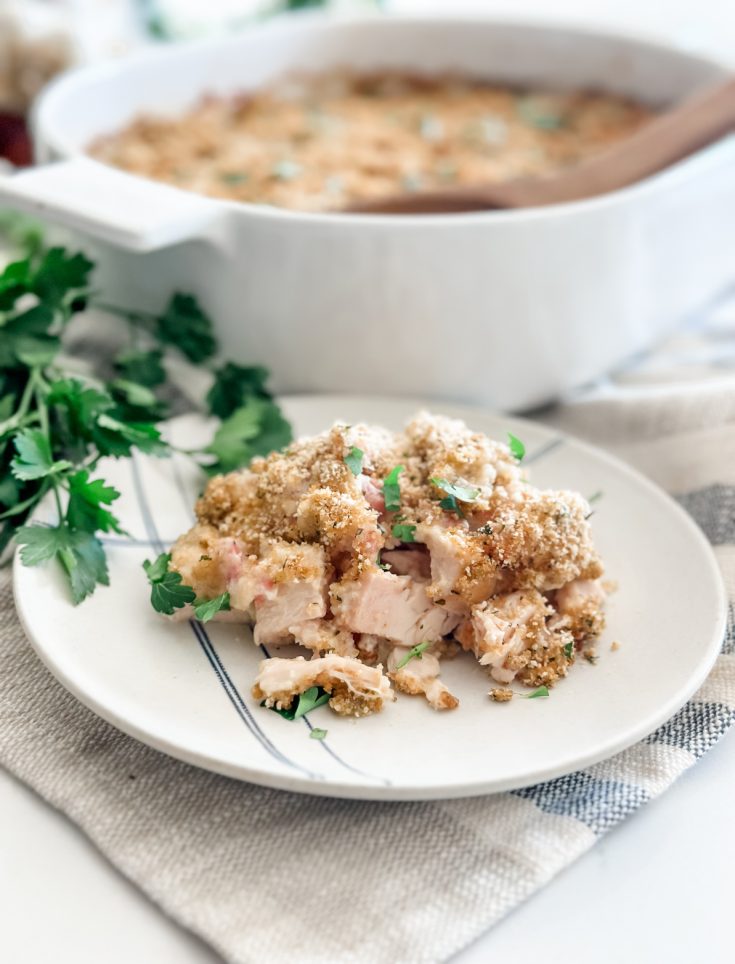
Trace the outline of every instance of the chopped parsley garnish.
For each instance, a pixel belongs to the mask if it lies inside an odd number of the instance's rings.
[[[230,610],[230,596],[229,592],[225,592],[214,598],[209,600],[202,600],[196,599],[194,602],[194,611],[196,619],[201,622],[206,622],[212,619],[218,612]]]
[[[525,457],[526,451],[524,443],[514,435],[508,431],[508,445],[512,455],[520,462]]]
[[[528,694],[518,694],[525,699],[546,698],[550,695],[548,687],[544,686],[540,686]]]
[[[320,728],[313,728],[310,732],[310,738],[315,740],[322,741],[326,738],[328,731],[324,729]]]
[[[383,482],[383,492],[386,511],[395,512],[400,509],[400,498],[399,475],[406,470],[403,465],[396,465]]]
[[[196,595],[193,589],[183,583],[181,574],[168,569],[171,558],[170,553],[162,553],[152,562],[147,560],[142,564],[151,587],[151,604],[156,611],[168,615],[173,614],[175,610],[194,602]]]
[[[162,438],[158,423],[166,416],[167,358],[176,351],[190,364],[211,369],[215,382],[207,398],[208,413],[224,420],[209,447],[188,452],[202,467],[218,472],[242,466],[255,455],[264,455],[290,441],[292,431],[264,386],[268,374],[263,368],[239,366],[230,362],[216,369],[211,362],[218,349],[211,320],[192,295],[176,291],[158,314],[104,303],[92,287],[93,264],[86,256],[60,247],[44,248],[42,235],[23,232],[24,255],[0,271],[0,553],[15,537],[23,565],[38,565],[54,559],[65,575],[75,604],[109,581],[105,551],[99,533],[124,532],[111,507],[120,494],[97,475],[102,457],[126,458],[136,450],[153,455],[169,455],[173,448]],[[135,347],[116,353],[95,344],[100,370],[81,376],[64,371],[64,349],[69,322],[91,306],[124,320]],[[195,600],[193,588],[183,585],[180,574],[169,572],[165,555],[147,566],[154,609],[169,614]],[[28,524],[32,513],[47,496],[53,500],[57,521],[52,525]],[[201,601],[203,618],[226,607],[225,598]]]
[[[394,524],[392,527],[392,533],[393,537],[405,543],[413,543],[415,540],[414,535],[416,528],[416,524]]]
[[[397,664],[396,669],[399,670],[406,666],[412,659],[416,658],[421,659],[424,652],[426,650],[432,645],[432,641],[425,641],[411,648],[404,658]]]
[[[447,511],[452,511],[461,516],[463,515],[459,502],[470,503],[475,501],[480,494],[480,489],[475,487],[459,483],[454,483],[442,478],[432,477],[430,481],[437,487],[446,493],[446,496],[440,500],[439,504],[441,508]]]
[[[352,446],[349,453],[344,458],[345,463],[355,477],[360,475],[362,471],[364,455],[364,452],[356,446]]]
[[[269,707],[289,721],[298,719],[315,709],[327,703],[332,695],[321,687],[313,686],[304,691],[288,708]]]
[[[221,172],[219,177],[222,183],[233,186],[246,182],[248,179],[248,174],[243,172],[236,172]]]
[[[273,165],[272,172],[273,176],[277,179],[283,181],[290,181],[296,178],[302,173],[302,169],[301,165],[288,159],[284,159]]]
[[[574,654],[575,649],[575,645],[573,641],[569,641],[571,642],[566,643],[563,648],[564,654],[567,660],[571,660]]]

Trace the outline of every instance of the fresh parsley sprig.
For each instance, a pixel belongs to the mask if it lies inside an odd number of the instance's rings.
[[[101,534],[124,531],[112,508],[120,494],[95,473],[103,457],[125,458],[135,450],[165,456],[171,449],[161,436],[159,424],[167,409],[159,391],[166,385],[166,358],[174,351],[189,363],[211,369],[214,383],[206,399],[208,413],[222,420],[209,446],[191,453],[208,472],[228,471],[291,441],[291,428],[266,389],[267,370],[227,363],[218,367],[214,362],[217,344],[209,317],[192,295],[176,292],[160,313],[133,311],[102,302],[90,284],[94,264],[85,254],[60,247],[44,248],[40,234],[23,229],[23,255],[0,272],[0,554],[15,537],[23,565],[37,565],[56,558],[67,578],[75,604],[110,580]],[[131,341],[124,351],[102,358],[94,375],[82,378],[65,371],[63,351],[70,321],[90,306],[106,309],[127,323]],[[148,572],[159,609],[165,613],[192,601],[205,619],[228,606],[230,599],[200,600],[157,560]],[[29,523],[29,518],[42,500],[52,498],[56,515],[55,524]]]

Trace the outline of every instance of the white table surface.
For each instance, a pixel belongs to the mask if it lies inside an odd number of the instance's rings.
[[[660,799],[639,810],[560,876],[454,959],[459,964],[478,964],[492,960],[539,960],[546,964],[621,964],[691,963],[724,964],[735,959],[732,934],[732,881],[735,865],[735,733],[731,733]],[[7,964],[127,964],[133,962],[164,964],[212,964],[221,958],[169,920],[103,858],[73,824],[0,769],[0,959]],[[395,0],[393,8],[407,10],[477,9],[518,17],[527,15],[657,33],[686,46],[707,51],[735,62],[735,4],[722,0],[554,0],[477,0],[461,3],[444,0]]]

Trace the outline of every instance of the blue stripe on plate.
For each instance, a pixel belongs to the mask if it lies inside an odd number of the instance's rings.
[[[325,776],[310,771],[284,755],[263,732],[255,720],[237,688],[227,673],[212,642],[203,626],[197,620],[189,620],[189,625],[213,668],[225,692],[236,711],[251,733],[273,758],[315,780],[323,780]],[[160,553],[166,548],[160,539],[145,491],[138,463],[138,453],[134,453],[130,463],[134,488],[145,527],[153,545]]]
[[[544,812],[573,818],[582,822],[598,835],[602,835],[651,798],[650,794],[642,787],[617,781],[598,779],[584,772],[576,772],[544,783],[514,791],[513,795],[530,800]]]

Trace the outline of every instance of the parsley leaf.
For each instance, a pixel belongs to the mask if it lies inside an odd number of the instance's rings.
[[[150,388],[158,386],[166,380],[166,373],[162,363],[163,353],[162,349],[153,349],[146,351],[129,351],[118,355],[114,362],[115,369],[126,382],[130,382]]]
[[[143,452],[153,454],[164,454],[168,451],[166,445],[162,442],[160,432],[153,423],[143,422],[125,422],[106,413],[98,415],[93,433],[93,438],[101,453],[117,457],[130,455],[134,447]]]
[[[66,515],[67,521],[72,528],[93,532],[98,531],[123,533],[119,520],[104,507],[119,498],[120,494],[116,489],[107,485],[100,479],[89,482],[89,471],[81,470],[68,478],[69,498]]]
[[[430,481],[436,486],[447,494],[439,503],[440,507],[446,511],[452,511],[460,516],[464,515],[458,502],[464,502],[468,503],[476,500],[480,494],[481,489],[460,483],[453,483],[448,480],[442,478],[432,477]]]
[[[413,524],[394,524],[391,531],[394,538],[406,543],[411,543],[415,541],[414,534],[417,526]]]
[[[404,658],[397,664],[396,669],[399,670],[406,666],[412,659],[416,658],[421,659],[424,651],[432,645],[431,641],[425,641],[411,648]]]
[[[70,462],[66,460],[54,460],[48,438],[40,429],[25,429],[17,434],[14,439],[17,455],[11,463],[11,471],[17,479],[26,481],[38,479],[57,474],[72,467]]]
[[[399,475],[406,470],[403,465],[396,465],[385,479],[383,483],[383,490],[385,506],[386,511],[393,512],[400,510],[400,496]]]
[[[310,738],[315,740],[322,741],[327,737],[328,731],[324,729],[320,728],[312,728],[310,732]]]
[[[226,472],[247,465],[255,456],[268,454],[287,445],[292,439],[291,427],[275,403],[268,400],[252,397],[221,424],[206,451],[216,457],[216,462],[207,469],[211,472]]]
[[[78,604],[94,591],[97,584],[109,585],[109,577],[104,549],[99,540],[91,533],[80,531],[70,532],[69,546],[59,552],[59,558],[69,577],[73,601]]]
[[[88,532],[71,530],[65,522],[53,528],[36,524],[21,527],[16,534],[16,540],[20,547],[20,558],[23,565],[34,566],[56,557],[62,564],[69,579],[73,600],[76,605],[93,592],[97,584],[109,585],[109,578],[103,546],[95,536]]]
[[[563,648],[564,654],[567,660],[571,660],[574,654],[575,650],[575,645],[573,641],[569,641],[571,642],[566,643]]]
[[[217,348],[211,322],[194,297],[188,294],[176,293],[172,297],[164,312],[157,320],[157,334],[162,343],[176,346],[190,361],[198,363],[211,357]]]
[[[548,687],[544,686],[540,686],[528,694],[518,694],[525,699],[546,698],[550,695]]]
[[[214,371],[215,380],[206,397],[206,404],[210,413],[222,419],[228,418],[251,397],[268,399],[272,397],[265,386],[269,375],[268,370],[260,366],[242,366],[229,362]]]
[[[354,476],[359,476],[362,471],[364,455],[364,452],[356,446],[352,446],[349,453],[344,458],[345,463]]]
[[[202,622],[206,622],[212,619],[219,611],[230,611],[230,596],[229,592],[225,592],[214,598],[209,600],[194,600],[194,610],[196,619]]]
[[[34,294],[49,303],[57,304],[73,290],[84,288],[88,282],[89,275],[94,265],[83,253],[68,254],[64,248],[55,247],[50,249],[44,254],[38,267],[30,281],[29,287]]]
[[[151,604],[156,611],[170,616],[177,609],[194,602],[196,595],[191,587],[183,584],[181,574],[167,569],[171,559],[170,553],[162,553],[153,563],[147,560],[142,564],[151,586]]]
[[[16,540],[20,548],[19,552],[22,564],[31,567],[53,558],[56,554],[66,543],[66,534],[61,528],[35,524],[21,527],[16,534]]]
[[[321,687],[313,686],[304,691],[290,707],[284,708],[270,707],[272,710],[290,721],[298,719],[315,709],[327,703],[332,695]]]
[[[519,461],[522,461],[526,453],[526,449],[524,443],[514,435],[508,431],[508,445],[512,455]]]

